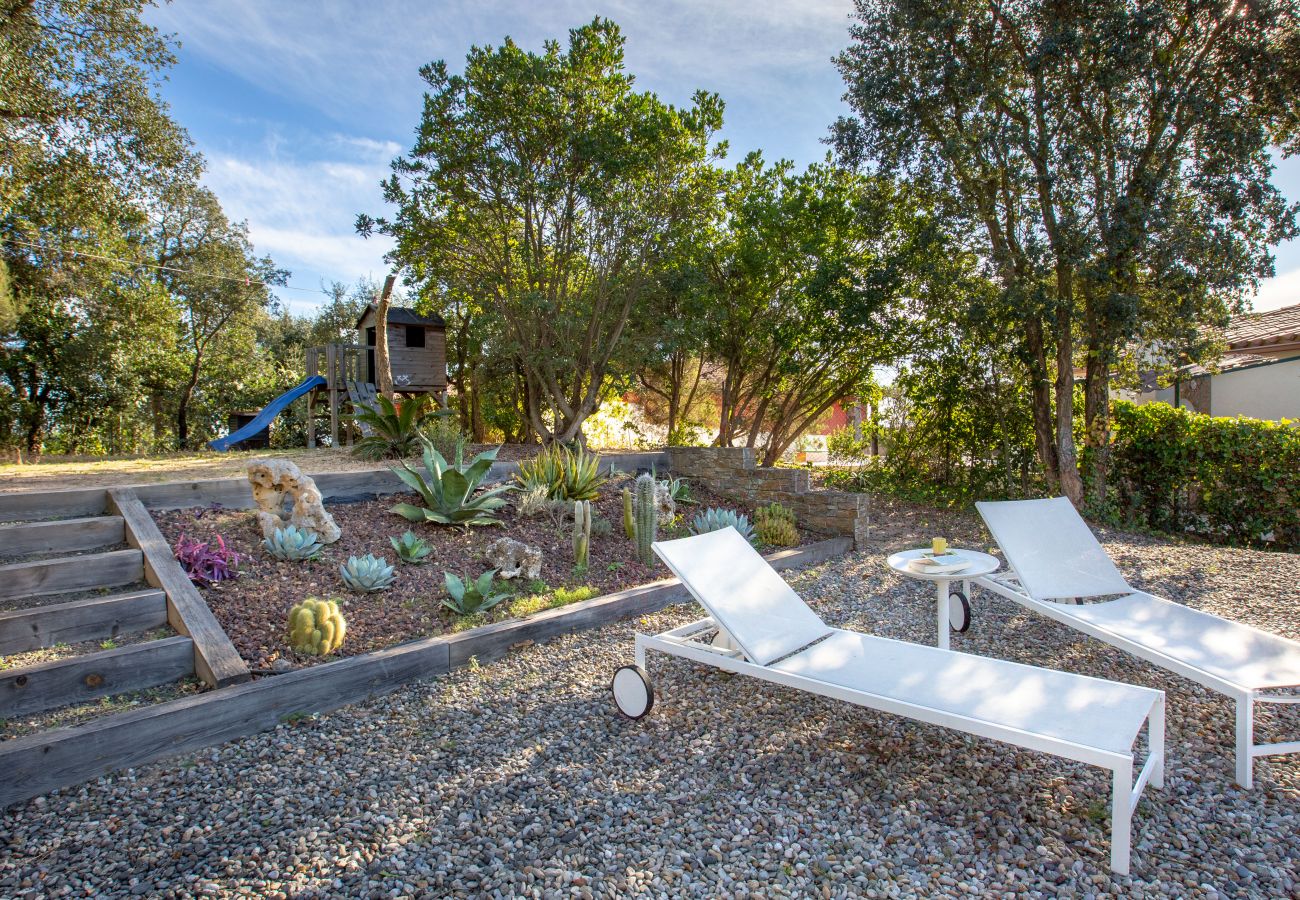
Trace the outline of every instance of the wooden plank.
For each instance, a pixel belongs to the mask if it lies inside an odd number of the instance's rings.
[[[53,646],[57,644],[112,638],[157,627],[167,623],[167,607],[165,595],[161,590],[145,590],[0,613],[0,656]]]
[[[0,742],[0,808],[122,768],[137,766],[163,757],[216,744],[276,727],[289,715],[325,712],[374,696],[389,693],[403,685],[448,672],[448,650],[443,640],[431,638],[276,676],[116,714],[94,722]]]
[[[37,489],[30,491],[0,493],[0,522],[48,520],[56,517],[94,516],[104,514],[106,507],[106,491],[102,488],[78,489],[51,491]]]
[[[120,550],[0,566],[0,599],[44,595],[128,584],[140,581],[143,574],[141,552],[134,549]]]
[[[501,658],[514,646],[526,641],[538,642],[561,635],[596,627],[634,615],[644,615],[689,599],[689,593],[677,578],[670,578],[588,600],[537,613],[522,619],[512,619],[475,628],[447,637],[452,668],[464,666],[472,657],[482,664]],[[808,546],[774,553],[766,557],[774,569],[781,570],[811,565],[842,554],[853,547],[849,538],[836,538]]]
[[[176,631],[193,639],[194,670],[209,686],[218,687],[244,681],[251,677],[247,667],[200,594],[175,558],[153,519],[131,489],[110,489],[109,502],[116,513],[124,519],[127,541],[144,555],[144,575],[148,583],[163,590],[168,600],[168,622]]]
[[[98,698],[170,683],[193,673],[193,652],[190,638],[177,636],[30,666],[0,671],[0,718],[33,714]]]
[[[11,556],[58,551],[69,552],[88,550],[121,543],[124,539],[123,524],[119,516],[95,516],[53,521],[0,526],[0,555]]]
[[[373,696],[388,693],[408,683],[450,671],[454,643],[462,665],[472,655],[485,662],[496,647],[608,623],[632,614],[642,614],[686,597],[685,590],[671,580],[541,613],[513,624],[523,626],[543,623],[533,630],[521,626],[510,635],[499,623],[447,638],[429,638],[280,675],[118,714],[87,724],[0,742],[0,799],[0,808],[119,769],[133,766],[273,728],[291,713],[322,713]],[[840,538],[768,556],[774,567],[783,568],[820,562],[851,549],[851,540]]]

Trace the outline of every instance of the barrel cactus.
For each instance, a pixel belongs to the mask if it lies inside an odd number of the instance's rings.
[[[341,645],[346,634],[346,622],[336,601],[310,598],[292,608],[289,615],[289,642],[294,651],[303,654],[322,656],[335,652]]]
[[[657,535],[658,515],[655,501],[657,484],[656,478],[649,474],[643,474],[637,478],[635,485],[636,491],[634,506],[637,558],[643,565],[653,565],[654,561],[652,546]]]
[[[591,535],[592,517],[591,502],[587,500],[579,500],[574,502],[574,520],[572,541],[575,561],[575,567],[586,568],[588,564]]]
[[[755,532],[759,540],[770,546],[793,546],[798,544],[799,538],[793,511],[779,502],[756,508],[754,519]]]
[[[305,560],[316,559],[320,554],[322,546],[317,535],[310,531],[291,525],[278,528],[262,542],[264,549],[275,558],[285,560]]]
[[[346,586],[355,592],[364,593],[384,590],[390,587],[395,579],[394,567],[384,559],[368,554],[363,557],[350,557],[345,564],[340,567],[341,576]]]
[[[701,534],[732,527],[752,544],[756,541],[753,527],[748,517],[733,510],[711,507],[696,516],[691,525],[690,530],[692,534]]]

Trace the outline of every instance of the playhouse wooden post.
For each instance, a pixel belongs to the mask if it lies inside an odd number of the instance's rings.
[[[330,402],[330,422],[331,446],[335,448],[339,447],[339,387],[336,369],[337,363],[338,348],[336,344],[331,343],[326,345],[326,376]]]

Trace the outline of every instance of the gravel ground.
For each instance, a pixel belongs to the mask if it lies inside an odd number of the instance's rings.
[[[1231,784],[1231,705],[1221,697],[981,592],[971,632],[952,641],[956,648],[1156,686],[1169,692],[1167,787],[1146,793],[1135,815],[1133,875],[1113,879],[1108,871],[1108,772],[666,659],[650,659],[659,699],[651,715],[635,724],[614,713],[606,690],[611,669],[631,659],[633,631],[665,629],[699,615],[688,606],[521,650],[490,666],[472,667],[315,720],[99,780],[10,810],[0,821],[0,894],[10,898],[75,894],[187,896],[775,896],[1300,897],[1300,757],[1257,762],[1255,790],[1243,793]],[[1136,581],[1196,605],[1300,637],[1293,601],[1300,556],[1172,544],[1139,536],[1110,534],[1108,547]],[[790,577],[829,622],[900,638],[933,641],[931,588],[891,575],[874,549]],[[971,519],[943,519],[951,538],[980,543]],[[1291,736],[1300,731],[1300,710],[1290,709],[1281,723]]]

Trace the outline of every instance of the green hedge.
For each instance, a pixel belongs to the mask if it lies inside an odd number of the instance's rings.
[[[1281,423],[1245,418],[1216,418],[1153,402],[1141,406],[1117,400],[1113,406],[1110,488],[1112,508],[1122,519],[1167,531],[1189,530],[1251,544],[1271,532],[1278,547],[1300,547],[1300,426],[1285,420]]]

